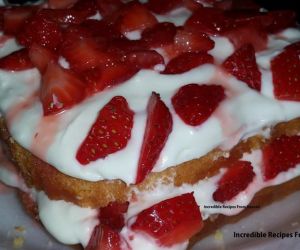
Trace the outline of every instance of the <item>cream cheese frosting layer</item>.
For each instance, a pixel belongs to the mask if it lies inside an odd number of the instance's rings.
[[[295,29],[287,29],[280,34],[269,36],[268,49],[256,54],[257,62],[262,74],[262,88],[261,93],[251,89],[244,83],[226,74],[216,65],[203,65],[182,74],[172,75],[163,75],[151,70],[142,70],[130,79],[120,85],[96,94],[71,109],[57,115],[44,117],[42,111],[42,106],[37,94],[40,84],[40,75],[36,69],[17,72],[0,71],[0,111],[7,121],[10,132],[16,141],[24,147],[65,174],[85,180],[94,181],[105,179],[120,179],[128,183],[134,183],[147,115],[146,109],[147,103],[152,91],[159,93],[162,99],[170,110],[173,120],[173,129],[153,171],[161,171],[167,168],[204,155],[214,148],[221,145],[229,148],[242,138],[255,132],[259,133],[263,127],[300,116],[300,103],[296,102],[275,100],[273,92],[272,75],[270,69],[270,60],[279,53],[288,44],[300,39],[300,32]],[[99,110],[113,97],[118,95],[124,96],[135,114],[131,138],[124,149],[84,166],[79,163],[75,157],[77,151],[97,116]],[[216,84],[224,86],[227,97],[207,121],[201,125],[193,127],[185,124],[174,111],[171,102],[172,97],[180,87],[190,83],[207,84]],[[220,64],[233,51],[233,47],[226,38],[213,38],[217,46],[210,52]],[[7,40],[2,46],[11,48],[12,40]],[[224,52],[220,53],[222,47]]]

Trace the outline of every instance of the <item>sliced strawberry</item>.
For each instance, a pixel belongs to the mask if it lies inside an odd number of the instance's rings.
[[[132,4],[122,11],[122,14],[118,21],[118,24],[120,32],[124,34],[133,31],[138,30],[140,31],[153,26],[157,23],[157,21],[155,17],[144,5],[140,4]]]
[[[62,34],[61,29],[57,23],[53,21],[48,19],[43,15],[39,13],[26,20],[25,24],[22,30],[18,35],[18,40],[20,44],[25,46],[29,48],[31,44],[36,43],[42,46],[44,46],[50,49],[56,49],[60,45],[62,38]]]
[[[183,29],[179,29],[176,34],[176,35],[174,39],[174,45],[176,50],[180,51],[180,53],[189,52],[202,51],[206,51],[210,50],[214,48],[214,41],[209,38],[207,34],[201,33],[194,33]]]
[[[199,8],[198,10],[194,12],[192,16],[186,21],[185,25],[184,25],[186,29],[192,32],[199,33],[197,32],[205,33],[213,35],[219,34],[229,27],[227,26],[231,25],[231,19],[227,18],[222,10],[214,8]]]
[[[276,177],[279,173],[287,171],[292,168],[293,168],[298,164],[300,164],[300,136],[293,136],[289,137],[284,135],[282,137],[276,138],[269,144],[263,149],[263,164],[264,180],[270,180]]]
[[[289,46],[282,52],[274,58],[272,59],[271,63],[271,67],[273,79],[274,89],[274,93],[277,98],[281,100],[300,101],[300,48],[299,50],[300,44],[297,49],[297,42],[294,46]],[[285,67],[284,65],[290,65],[289,67]]]
[[[297,16],[295,11],[289,10],[281,10],[279,11],[271,11],[267,13],[267,17],[271,18],[272,22],[266,28],[267,31],[272,33],[276,33],[286,28],[291,27],[295,27],[297,23]]]
[[[227,37],[233,44],[236,49],[238,49],[244,45],[249,44],[250,44],[254,47],[255,51],[261,51],[265,49],[266,49],[268,40],[267,33],[261,29],[254,27],[256,26],[250,25],[242,25],[244,26],[233,27],[235,28],[226,31],[223,35]]]
[[[128,202],[122,203],[113,202],[109,204],[108,205],[108,206],[100,208],[99,211],[99,218],[101,225],[105,225],[116,231],[121,231],[121,230],[124,226],[125,223],[124,218],[124,214],[127,212],[129,204]]]
[[[255,53],[253,46],[249,44],[246,44],[239,49],[234,52],[231,56],[227,58],[223,65],[226,71],[233,75],[238,79],[246,83],[249,87],[258,91],[260,91],[261,87],[261,74],[259,70],[256,62]]]
[[[121,150],[125,148],[131,136],[131,130],[133,126],[133,117],[134,113],[131,111],[125,98],[120,96],[116,96],[109,101],[100,111],[96,120],[92,126],[87,136],[82,143],[76,154],[76,158],[81,164],[85,165],[92,161],[99,159],[104,158],[110,154],[114,153]]]
[[[67,39],[65,35],[65,40],[61,47],[61,52],[62,56],[66,58],[70,65],[70,68],[77,72],[85,71],[97,67],[106,65],[110,60],[110,56],[106,53],[101,51],[102,47],[99,43],[97,43],[95,39],[81,36],[71,40],[74,34],[71,34]]]
[[[130,40],[126,38],[122,38],[118,39],[114,39],[110,41],[109,42],[107,50],[110,53],[121,56],[127,53],[140,50],[146,50],[147,48],[142,40]]]
[[[202,8],[203,6],[202,2],[198,0],[183,0],[185,7],[194,12],[195,11],[199,8]]]
[[[213,199],[216,201],[223,202],[228,201],[232,199],[241,192],[245,190],[253,180],[255,176],[251,163],[247,161],[238,161],[232,163],[228,168],[225,174],[221,178],[218,183],[217,190],[213,194]]]
[[[162,150],[167,141],[168,137],[172,130],[173,123],[171,114],[168,108],[160,98],[159,94],[153,92],[149,100],[147,108],[147,113],[148,113],[146,126],[139,160],[136,180],[136,184],[142,182],[146,176],[150,173],[159,157]]]
[[[42,78],[42,83],[40,96],[42,103],[45,116],[55,114],[71,107],[80,102],[84,97],[84,85],[70,70],[64,69],[54,62],[50,62],[47,67],[45,73]]]
[[[49,8],[54,9],[64,9],[72,7],[78,0],[48,0],[48,4]]]
[[[157,0],[149,0],[147,4],[147,7],[153,12],[157,14],[165,14],[182,6],[183,6],[183,0],[163,0],[165,1]]]
[[[223,99],[225,98],[224,87],[217,85],[207,85],[189,84],[180,88],[177,92],[172,98],[172,103],[176,112],[179,116],[185,123],[189,125],[196,126],[201,124],[206,121],[215,110]]]
[[[103,17],[107,16],[118,10],[120,10],[123,5],[124,5],[121,0],[96,0],[97,5],[100,13]]]
[[[167,22],[163,22],[157,24],[150,28],[144,30],[142,34],[142,40],[146,43],[149,48],[159,48],[173,43],[176,32],[176,26],[172,23]]]
[[[242,0],[244,1],[236,0],[227,0],[223,1],[215,1],[214,6],[214,7],[219,8],[226,10],[259,10],[260,8],[260,7],[255,1],[251,0]]]
[[[214,63],[214,58],[210,55],[205,52],[187,52],[189,53],[184,53],[170,60],[165,69],[163,72],[165,74],[179,74],[190,70],[201,65],[208,63]]]
[[[87,71],[83,73],[83,78],[87,81],[88,85],[88,93],[91,94],[104,90],[106,88],[115,86],[129,79],[138,72],[137,68],[129,64],[120,63],[116,63],[108,67],[100,68],[95,68]]]
[[[113,230],[106,226],[101,226],[99,225],[94,228],[93,233],[90,239],[88,244],[85,249],[86,250],[125,250],[124,245],[126,248],[126,244],[124,241],[121,237],[119,233]]]
[[[29,69],[34,67],[28,55],[28,50],[24,48],[18,51],[13,52],[10,54],[0,59],[0,69],[4,70],[13,71],[19,71]]]
[[[34,43],[35,44],[32,44],[28,52],[29,56],[30,59],[34,66],[38,68],[41,73],[43,73],[46,69],[49,62],[57,62],[58,60],[58,55],[56,54],[52,51],[44,47]]]
[[[87,17],[89,17],[97,14],[97,8],[96,1],[94,0],[79,0],[73,5],[72,9],[75,10],[79,11],[84,12]]]
[[[155,65],[162,64],[164,64],[164,58],[157,52],[153,50],[140,50],[136,51],[128,52],[125,56],[124,61],[125,59],[125,63],[128,62],[132,65],[136,67],[138,69],[154,69]]]
[[[200,231],[203,225],[201,214],[198,206],[192,193],[188,193],[161,202],[141,212],[136,219],[132,226],[132,230],[148,234],[156,240],[159,244],[167,247],[187,241],[195,234]]]
[[[16,7],[8,9],[3,13],[3,29],[6,34],[9,34],[14,35],[18,33],[20,29],[23,25],[26,19],[28,19],[37,9],[37,7],[29,6],[25,6],[27,7]]]

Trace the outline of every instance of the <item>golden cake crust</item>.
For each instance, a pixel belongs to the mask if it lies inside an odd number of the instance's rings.
[[[158,183],[174,183],[175,186],[179,186],[185,183],[189,184],[193,184],[206,177],[214,175],[218,172],[221,167],[229,165],[225,162],[240,159],[244,153],[263,148],[268,141],[283,134],[288,135],[297,135],[300,131],[300,118],[295,119],[288,122],[284,122],[277,125],[271,129],[271,139],[264,138],[260,135],[253,136],[239,143],[230,151],[223,151],[217,148],[201,158],[192,160],[167,169],[161,172],[149,174],[143,182],[137,185],[128,185],[120,180],[105,180],[94,182],[83,180],[68,176],[58,171],[57,169],[38,158],[18,144],[10,135],[6,126],[4,119],[0,117],[0,136],[7,147],[11,160],[15,162],[24,178],[27,185],[43,191],[52,199],[72,202],[80,206],[97,208],[106,206],[109,202],[125,202],[137,189],[141,191],[150,189]]]

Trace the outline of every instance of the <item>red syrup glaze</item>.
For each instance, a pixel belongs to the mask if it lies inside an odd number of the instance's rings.
[[[37,127],[36,132],[33,138],[31,146],[31,151],[40,158],[45,159],[49,148],[53,142],[56,134],[57,134],[59,128],[60,122],[60,116],[61,115],[57,114],[55,115],[42,117]]]

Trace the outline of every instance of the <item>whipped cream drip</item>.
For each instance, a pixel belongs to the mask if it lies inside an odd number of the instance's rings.
[[[167,168],[204,155],[214,148],[221,145],[229,148],[238,141],[249,133],[258,132],[264,127],[281,121],[285,121],[300,116],[300,102],[280,101],[276,100],[273,94],[272,75],[270,71],[270,60],[279,53],[286,45],[300,37],[300,32],[295,29],[288,29],[277,36],[273,35],[269,37],[268,50],[256,54],[258,64],[262,74],[262,89],[261,93],[251,89],[244,83],[235,78],[223,73],[219,66],[206,64],[179,75],[163,75],[151,70],[142,70],[130,79],[122,84],[94,95],[72,108],[51,118],[43,117],[42,106],[38,96],[40,81],[40,75],[36,69],[19,72],[12,72],[0,71],[0,110],[7,120],[10,132],[17,142],[27,149],[65,174],[85,180],[94,181],[105,179],[120,179],[128,183],[134,182],[137,168],[137,164],[147,116],[146,107],[152,91],[159,93],[171,112],[174,126],[166,144],[155,166],[153,171],[161,171]],[[135,113],[131,139],[125,149],[83,166],[76,159],[76,152],[84,139],[97,116],[98,111],[113,97],[119,95],[124,96]],[[172,97],[180,87],[190,83],[207,84],[219,84],[225,88],[227,97],[209,119],[199,126],[193,127],[185,124],[174,111],[171,102]],[[209,52],[213,55],[218,63],[223,62],[233,51],[233,47],[227,38],[214,38],[216,44],[214,49]],[[122,161],[122,168],[118,163]],[[6,43],[11,43],[9,39]]]

